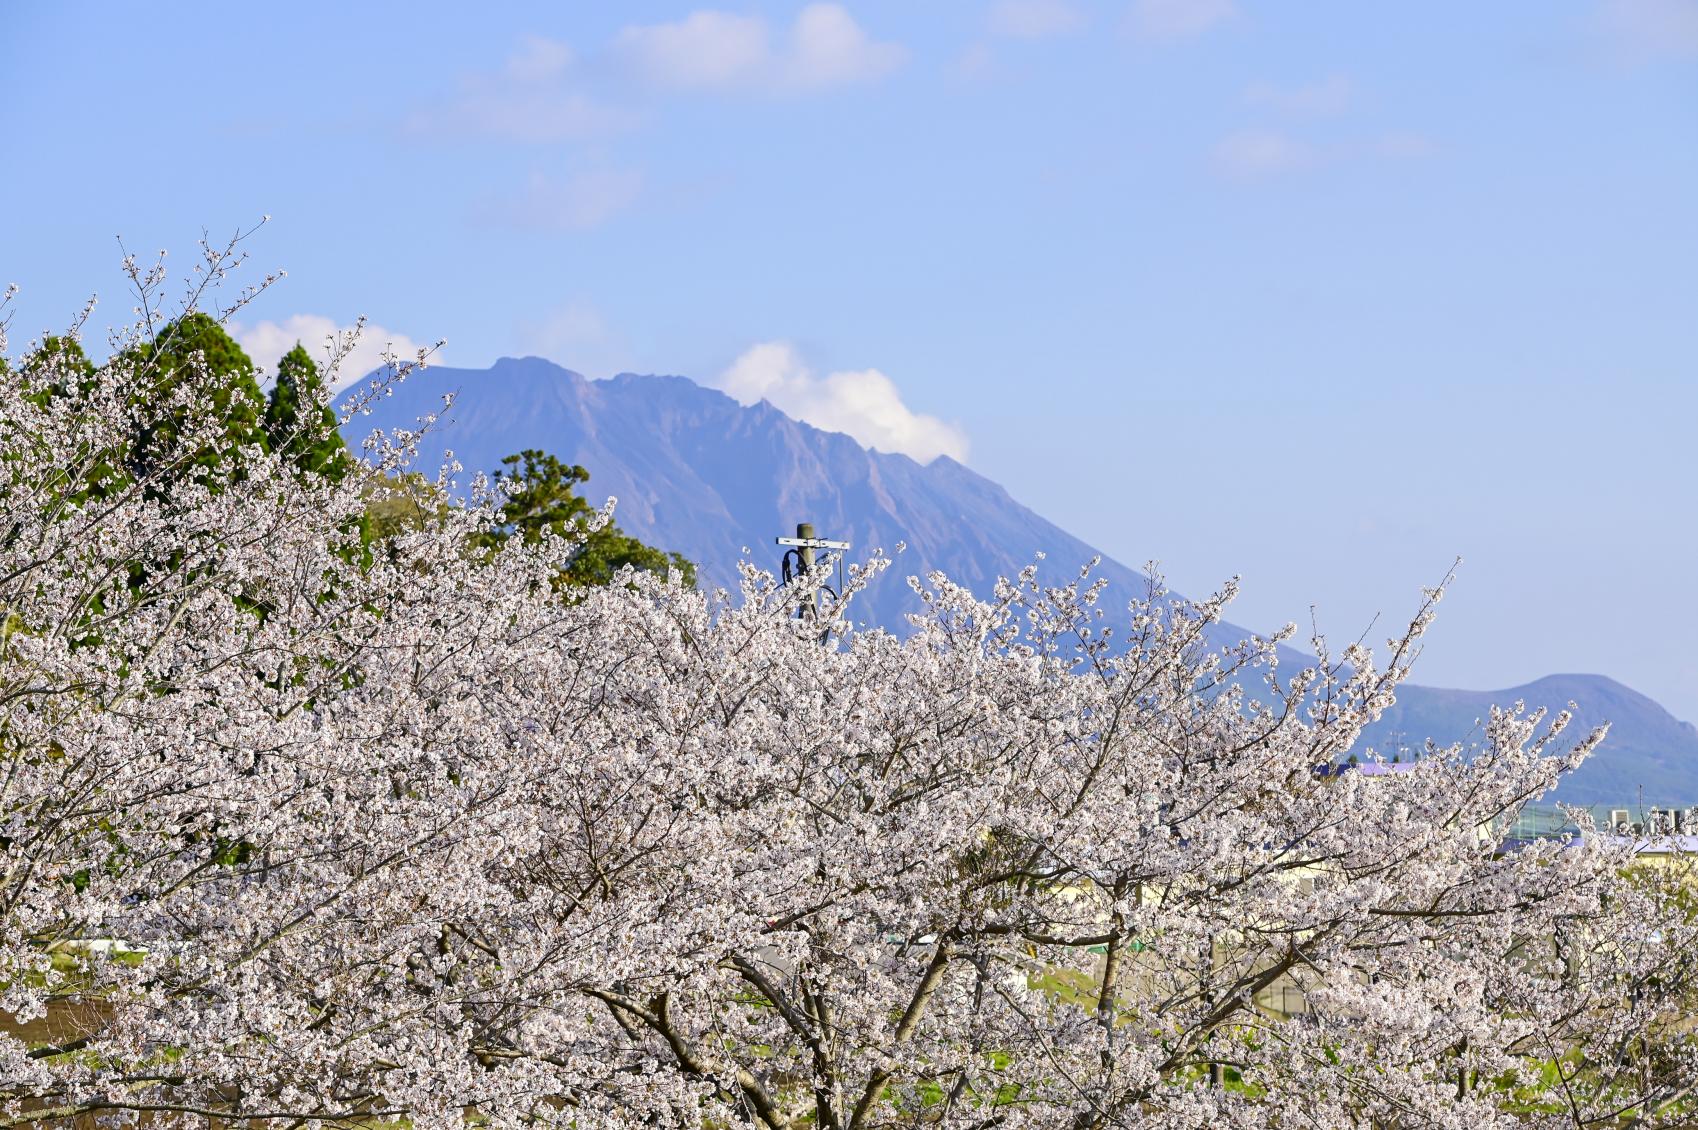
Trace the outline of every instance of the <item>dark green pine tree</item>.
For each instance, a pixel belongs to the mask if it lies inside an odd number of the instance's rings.
[[[580,465],[566,465],[552,455],[532,448],[502,460],[510,470],[497,471],[497,478],[509,485],[510,494],[503,510],[504,526],[486,536],[483,543],[494,546],[515,535],[534,545],[546,531],[582,539],[582,546],[562,568],[558,581],[563,586],[606,585],[624,565],[663,576],[676,575],[687,587],[695,585],[695,566],[685,558],[647,545],[610,523],[590,533],[584,532],[595,509],[572,488],[589,480],[589,472]]]
[[[133,348],[131,356],[135,363],[138,383],[132,394],[138,403],[157,403],[173,393],[185,379],[204,385],[205,406],[223,422],[223,437],[213,445],[192,453],[174,452],[175,470],[208,465],[245,445],[268,445],[263,423],[266,400],[253,375],[252,362],[216,319],[197,311],[171,322],[149,343]],[[136,439],[131,454],[136,469],[147,474],[168,470],[162,462],[173,449],[185,421],[164,413],[150,422]]]
[[[303,471],[338,479],[347,474],[352,461],[338,429],[336,413],[328,406],[328,397],[315,363],[301,344],[297,343],[278,363],[276,382],[271,391],[264,418],[264,428],[272,450],[288,457]],[[307,410],[303,419],[303,405]]]

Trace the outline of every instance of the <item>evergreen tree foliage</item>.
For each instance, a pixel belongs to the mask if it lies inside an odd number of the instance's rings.
[[[72,404],[88,392],[95,382],[97,369],[75,337],[48,335],[33,352],[20,359],[20,369],[27,389],[26,400],[40,407],[49,409],[57,400]],[[129,479],[122,468],[128,449],[116,446],[83,453],[90,456],[88,472],[69,491],[54,494],[55,504],[81,505],[91,498],[105,497]],[[0,358],[0,374],[10,369]]]
[[[268,446],[263,420],[266,400],[254,377],[252,362],[216,319],[197,310],[169,323],[152,341],[133,347],[135,380],[132,396],[158,403],[168,403],[187,386],[192,395],[206,397],[214,413],[225,423],[223,440],[199,449],[188,465],[204,466],[244,445]],[[153,471],[160,454],[172,445],[186,413],[176,409],[162,413],[141,430],[130,456],[137,470]]]
[[[73,337],[49,335],[44,338],[40,346],[22,361],[25,372],[37,372],[53,366],[59,382],[63,382],[67,375],[73,373],[84,379],[92,377],[95,367],[88,358],[79,341]],[[0,365],[4,364],[4,358],[0,358]]]
[[[509,496],[503,508],[504,527],[486,536],[484,544],[495,545],[516,534],[528,545],[540,541],[544,531],[582,541],[580,547],[559,573],[558,583],[567,586],[606,585],[624,565],[664,576],[677,576],[687,588],[695,585],[695,565],[681,555],[652,547],[629,535],[611,522],[591,531],[590,525],[596,510],[572,488],[589,480],[589,472],[581,465],[566,465],[553,455],[533,448],[503,459],[506,470],[497,472],[497,479],[509,487]]]
[[[340,478],[349,471],[351,460],[337,426],[337,414],[328,406],[328,395],[316,365],[307,351],[299,342],[278,362],[277,377],[266,407],[264,426],[271,450],[288,455],[302,471]]]

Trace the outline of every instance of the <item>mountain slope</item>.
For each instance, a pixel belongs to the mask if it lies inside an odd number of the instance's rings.
[[[421,444],[420,466],[434,468],[449,450],[468,471],[496,469],[505,455],[536,446],[589,469],[593,478],[581,493],[594,503],[615,496],[619,525],[646,542],[683,553],[698,564],[703,586],[736,587],[736,563],[745,556],[776,572],[780,552],[773,537],[792,535],[799,521],[813,521],[819,536],[852,542],[852,559],[878,547],[895,554],[897,543],[907,546],[861,600],[859,620],[891,626],[918,606],[905,577],[937,569],[984,595],[998,576],[1014,574],[1042,550],[1045,576],[1056,581],[1073,575],[1097,551],[1015,501],[1003,488],[946,456],[924,466],[903,455],[869,451],[849,437],[793,420],[766,402],[750,407],[680,377],[624,376],[594,382],[538,358],[503,359],[486,372],[431,367],[413,375],[393,394],[346,428],[353,443],[375,428],[411,427],[419,416],[439,409],[444,393],[456,392],[457,402]],[[1143,575],[1105,558],[1095,574],[1108,580],[1117,602],[1144,588]]]
[[[820,536],[851,541],[855,557],[905,541],[907,548],[857,603],[857,620],[893,627],[918,606],[905,577],[938,568],[983,596],[998,576],[1014,574],[1042,550],[1046,580],[1066,580],[1097,551],[1015,501],[1002,487],[945,456],[924,467],[906,456],[869,451],[850,438],[793,420],[766,402],[750,407],[681,377],[625,376],[593,382],[540,358],[506,359],[483,371],[433,367],[417,373],[345,429],[354,444],[375,428],[411,428],[453,391],[457,403],[421,443],[420,467],[435,468],[450,448],[469,474],[498,468],[503,457],[527,447],[541,448],[592,471],[584,496],[596,504],[610,495],[618,498],[616,521],[645,542],[682,553],[698,564],[702,585],[736,587],[736,562],[746,557],[775,571],[780,557],[772,538],[793,533],[797,521],[813,521]],[[1647,698],[1602,676],[1562,675],[1504,691],[1476,692],[1405,686],[1398,704],[1368,734],[1367,742],[1389,753],[1402,744],[1417,749],[1428,736],[1442,743],[1469,739],[1492,703],[1526,702],[1560,710],[1571,698],[1582,706],[1575,734],[1603,719],[1614,723],[1609,741],[1563,789],[1563,799],[1581,803],[1623,803],[1643,797],[1646,803],[1698,804],[1698,733]],[[1146,584],[1141,574],[1105,557],[1094,574],[1108,580],[1110,616]],[[1242,639],[1246,630],[1223,624],[1216,640]]]

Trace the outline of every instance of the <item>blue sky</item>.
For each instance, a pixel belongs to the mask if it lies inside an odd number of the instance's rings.
[[[126,307],[113,235],[186,261],[203,226],[216,237],[271,214],[250,245],[255,264],[290,276],[241,317],[256,350],[368,315],[387,341],[447,340],[445,361],[478,367],[504,354],[540,353],[595,377],[622,370],[685,373],[918,456],[954,453],[1051,519],[1131,564],[1157,558],[1177,587],[1196,593],[1241,572],[1239,622],[1267,626],[1318,613],[1333,637],[1380,636],[1459,555],[1466,559],[1419,669],[1420,681],[1488,690],[1556,671],[1606,672],[1695,720],[1698,713],[1698,0],[1601,0],[1391,5],[1178,0],[676,5],[443,4],[71,5],[11,3],[0,47],[0,125],[13,160],[0,201],[0,281],[20,282],[13,345],[65,323],[91,291],[115,320]]]

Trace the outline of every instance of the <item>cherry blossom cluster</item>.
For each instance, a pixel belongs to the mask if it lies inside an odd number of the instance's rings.
[[[1494,714],[1482,749],[1439,751],[1397,774],[1332,773],[1408,672],[1438,593],[1379,655],[1357,645],[1291,670],[1284,634],[1210,646],[1232,588],[1197,603],[1152,589],[1128,608],[1107,608],[1089,579],[1047,588],[1031,569],[978,597],[939,575],[915,581],[918,612],[905,636],[795,618],[799,590],[748,566],[739,592],[701,593],[643,575],[562,597],[550,580],[573,546],[554,536],[487,547],[497,499],[414,507],[414,520],[375,537],[366,516],[387,496],[404,494],[408,436],[377,437],[364,471],[334,481],[304,473],[256,446],[221,450],[211,374],[188,372],[157,388],[144,325],[105,362],[79,369],[60,350],[24,349],[0,377],[0,1127],[92,1114],[201,1125],[209,1118],[436,1126],[1072,1127],[1620,1126],[1690,1121],[1698,1055],[1689,1031],[1698,931],[1678,872],[1645,873],[1625,847],[1594,836],[1507,848],[1495,832],[1572,770],[1598,740],[1519,707]],[[127,445],[171,419],[169,452],[129,466]],[[886,566],[856,567],[847,599]]]

